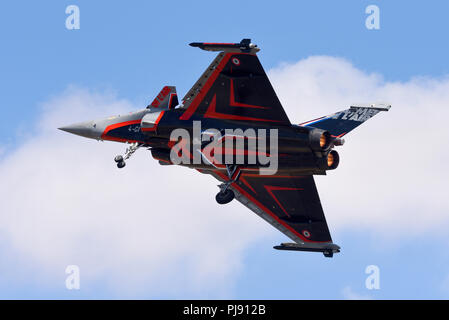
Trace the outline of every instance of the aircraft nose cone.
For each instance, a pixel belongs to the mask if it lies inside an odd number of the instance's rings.
[[[84,122],[58,128],[60,130],[70,133],[88,138],[97,139],[97,140],[101,138],[102,131],[101,133],[96,124],[92,121],[87,121],[89,122]]]

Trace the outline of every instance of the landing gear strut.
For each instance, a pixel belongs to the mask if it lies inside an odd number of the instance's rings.
[[[114,159],[114,160],[117,164],[117,167],[120,168],[120,169],[125,167],[127,165],[126,164],[125,160],[129,159],[134,153],[138,149],[143,145],[140,143],[134,142],[136,143],[131,144],[125,151],[125,152],[124,156],[120,155],[117,155]]]
[[[219,185],[220,190],[215,197],[218,204],[226,204],[230,202],[235,198],[235,194],[234,193],[229,187],[230,187],[232,183],[237,182],[240,176],[240,170],[237,166],[233,165],[228,165],[226,166],[227,170],[227,173],[229,180]]]

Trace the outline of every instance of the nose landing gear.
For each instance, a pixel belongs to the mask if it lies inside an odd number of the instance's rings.
[[[126,164],[125,160],[129,159],[142,145],[143,144],[139,143],[136,142],[132,144],[125,150],[125,152],[124,156],[120,155],[117,155],[114,159],[114,160],[117,164],[117,167],[120,168],[120,169],[125,167],[127,165]]]
[[[118,169],[119,168],[122,168],[126,166],[126,162],[123,160],[123,156],[119,155],[115,157],[114,160],[117,164]]]

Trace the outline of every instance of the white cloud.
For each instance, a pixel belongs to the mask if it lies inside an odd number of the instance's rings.
[[[347,300],[372,300],[372,297],[368,295],[361,294],[353,291],[353,290],[350,286],[346,286],[342,291],[343,298]]]
[[[345,137],[346,145],[337,148],[341,156],[340,167],[325,177],[317,176],[317,183],[331,229],[351,228],[368,230],[382,238],[417,235],[428,237],[440,234],[447,235],[447,227],[449,220],[449,198],[446,193],[449,176],[446,161],[449,155],[446,143],[449,139],[447,120],[449,113],[449,78],[435,79],[422,77],[403,82],[387,82],[380,75],[363,73],[343,59],[317,56],[308,58],[291,65],[284,65],[272,70],[269,75],[292,122],[298,123],[347,108],[352,103],[385,101],[392,104],[391,111],[381,113],[356,129]]]

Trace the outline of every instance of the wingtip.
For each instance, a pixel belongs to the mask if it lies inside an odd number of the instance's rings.
[[[387,103],[373,103],[366,105],[362,104],[356,105],[351,105],[350,109],[351,108],[356,108],[373,109],[381,111],[389,111],[390,107],[391,109],[391,104]]]

